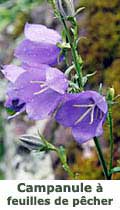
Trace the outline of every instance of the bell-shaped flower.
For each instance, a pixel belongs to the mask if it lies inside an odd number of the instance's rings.
[[[8,99],[6,102],[6,107],[7,107],[18,113],[18,114],[25,109],[30,119],[37,120],[46,118],[54,112],[58,105],[61,101],[66,91],[68,86],[68,82],[65,76],[62,72],[55,68],[50,67],[46,65],[41,64],[38,68],[29,67],[29,71],[28,69],[26,70],[20,67],[15,66],[13,65],[9,65],[5,67],[3,71],[5,76],[9,79],[10,83],[7,94],[8,94]],[[12,68],[13,66],[13,70],[12,72]],[[18,68],[18,72],[16,71]]]
[[[43,25],[35,24],[30,24],[26,23],[24,31],[25,37],[25,38],[19,45],[16,49],[15,52],[15,57],[16,57],[22,61],[22,63],[26,63],[32,66],[38,67],[41,64],[47,64],[51,66],[53,66],[57,63],[60,52],[60,48],[58,46],[57,48],[57,43],[60,43],[62,39],[58,32],[52,29],[50,29]]]
[[[66,96],[66,100],[58,111],[56,115],[56,120],[61,124],[66,127],[71,127],[73,135],[77,142],[82,143],[83,143],[95,137],[102,135],[103,131],[103,124],[105,121],[107,113],[107,104],[105,100],[105,98],[95,91],[87,91],[77,94],[67,94]]]

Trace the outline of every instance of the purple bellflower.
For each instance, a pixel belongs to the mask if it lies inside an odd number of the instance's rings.
[[[52,29],[50,29],[43,25],[34,24],[30,24],[26,23],[24,31],[25,36],[25,40],[22,41],[19,45],[15,51],[15,57],[16,57],[22,61],[22,63],[26,63],[31,66],[39,67],[40,64],[47,64],[51,66],[53,66],[57,63],[60,52],[60,48],[58,46],[57,48],[57,43],[60,43],[62,39],[58,32]]]
[[[5,104],[7,108],[11,109],[16,112],[18,112],[15,114],[18,114],[25,110],[26,110],[27,114],[30,119],[37,120],[46,118],[51,114],[52,114],[57,107],[60,102],[66,91],[68,86],[68,82],[66,78],[62,72],[55,68],[49,67],[51,66],[41,64],[38,68],[34,67],[29,67],[29,70],[24,69],[20,67],[18,67],[14,65],[10,65],[6,66],[2,72],[3,72],[6,77],[10,82],[10,84],[8,90],[8,99]]]
[[[65,102],[58,111],[56,115],[56,118],[57,122],[58,122],[66,127],[71,127],[73,135],[77,142],[82,143],[83,143],[91,139],[96,136],[97,137],[103,134],[103,129],[102,127],[107,115],[107,104],[104,97],[102,96],[98,93],[94,91],[86,91],[78,94],[66,94],[66,98]]]

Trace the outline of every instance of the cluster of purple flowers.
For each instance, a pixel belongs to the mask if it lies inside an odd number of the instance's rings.
[[[15,112],[15,116],[24,111],[26,111],[30,119],[37,120],[46,118],[51,115],[55,112],[55,120],[66,127],[71,127],[73,135],[78,142],[82,143],[96,136],[100,136],[103,132],[103,124],[106,118],[107,112],[107,104],[104,97],[99,94],[95,91],[85,91],[78,93],[73,94],[67,92],[68,88],[68,80],[65,75],[61,71],[54,67],[57,63],[58,57],[60,53],[60,49],[56,44],[62,42],[61,36],[57,32],[42,25],[32,24],[26,23],[24,32],[25,34],[25,39],[19,45],[15,51],[15,55],[21,62],[21,66],[12,65],[6,65],[2,71],[6,78],[10,81],[7,93],[8,97],[5,105],[7,107]]]

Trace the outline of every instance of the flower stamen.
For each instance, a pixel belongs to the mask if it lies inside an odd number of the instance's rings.
[[[88,105],[84,104],[80,105],[81,104],[76,104],[72,106],[74,107],[78,107],[76,108],[84,107],[82,108],[86,107],[84,108],[93,107],[94,104],[90,104]]]
[[[46,87],[44,88],[39,91],[34,93],[34,95],[38,95],[44,92],[50,88],[48,87]]]
[[[40,84],[41,90],[37,92],[34,93],[34,95],[38,95],[44,92],[50,88],[46,85],[46,82],[42,81],[30,81],[30,83],[35,84]]]
[[[75,120],[75,125],[76,125],[82,121],[89,113],[90,111],[91,113],[92,108],[89,108],[76,122]]]
[[[77,125],[79,123],[91,112],[90,117],[90,123],[88,124],[92,124],[94,120],[94,116],[95,104],[87,104],[89,105],[85,104],[77,104],[73,105],[73,107],[80,108],[88,108],[86,112],[81,116],[80,117],[79,119],[75,121],[75,125]]]
[[[91,125],[93,123],[94,119],[94,112],[95,106],[93,106],[91,112],[91,120],[89,124]]]

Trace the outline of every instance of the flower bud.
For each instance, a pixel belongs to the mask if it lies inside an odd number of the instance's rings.
[[[56,0],[57,5],[58,9],[62,16],[66,18],[67,17],[71,16],[71,17],[75,15],[75,11],[74,7],[73,0]]]
[[[35,136],[25,135],[23,135],[19,138],[20,140],[23,145],[24,146],[28,148],[30,150],[39,150],[42,146],[43,148],[43,143],[41,142],[39,137]]]
[[[109,88],[107,94],[108,100],[113,101],[115,95],[115,91],[113,87],[111,88]]]

